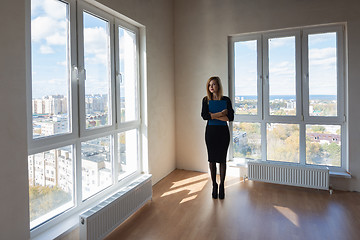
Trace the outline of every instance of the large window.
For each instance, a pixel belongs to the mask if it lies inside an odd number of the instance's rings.
[[[89,4],[79,0],[31,0],[31,80],[28,99],[32,104],[32,110],[29,114],[29,153],[28,160],[30,208],[30,228],[33,229],[48,222],[48,220],[60,218],[66,213],[76,212],[117,189],[132,176],[141,172],[140,165],[141,148],[140,109],[139,53],[139,28]]]
[[[327,166],[334,170],[346,169],[345,153],[346,145],[345,138],[346,129],[345,114],[344,49],[345,26],[341,25],[301,28],[297,29],[235,36],[230,38],[229,45],[231,55],[230,60],[230,93],[234,102],[235,114],[235,119],[232,125],[233,144],[232,148],[234,160],[240,159],[284,162],[303,165],[318,165]]]

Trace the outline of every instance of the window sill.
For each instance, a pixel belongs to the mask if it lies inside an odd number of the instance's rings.
[[[79,212],[75,214],[58,224],[53,227],[49,228],[43,232],[34,237],[31,237],[31,240],[42,240],[55,239],[59,237],[64,236],[77,228],[79,223],[79,214],[82,212]]]
[[[352,177],[350,173],[348,172],[339,172],[331,171],[329,172],[330,176],[330,177],[343,178],[351,179],[350,178]]]

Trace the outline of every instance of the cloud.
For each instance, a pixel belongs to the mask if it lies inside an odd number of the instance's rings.
[[[294,47],[295,47],[295,37],[293,36],[291,37],[274,38],[268,40],[269,42],[269,47],[274,48],[280,47],[288,45]]]
[[[235,47],[236,49],[240,49],[244,47],[246,47],[248,49],[253,50],[257,50],[257,41],[255,40],[249,40],[251,41],[247,41],[235,42]]]
[[[36,15],[43,14],[49,16],[54,19],[63,19],[67,9],[68,4],[65,3],[57,0],[31,0],[31,7],[32,15]]]
[[[54,53],[54,51],[50,46],[46,45],[42,45],[41,47],[40,45],[40,53],[45,54],[50,54]]]
[[[63,61],[61,62],[57,62],[58,65],[63,66],[68,66],[68,62],[67,61]]]
[[[330,33],[313,34],[309,35],[309,46],[320,45],[325,46],[323,45],[328,45],[335,46],[336,44],[336,32],[328,32]]]
[[[38,42],[45,41],[47,44],[52,45],[64,45],[66,44],[67,32],[67,25],[65,20],[62,21],[56,20],[50,17],[46,16],[41,16],[32,20],[31,26],[32,38],[33,41]]]
[[[336,63],[336,48],[323,48],[321,49],[318,48],[314,49],[310,49],[309,52],[309,56],[310,64],[313,65],[321,65],[324,67],[329,68],[333,68]]]
[[[66,5],[60,1],[48,0],[32,0],[32,10],[31,33],[32,41],[36,42],[41,44],[40,51],[43,54],[48,54],[55,53],[51,46],[60,45],[66,45],[67,43],[68,26],[67,21]]]
[[[92,28],[85,28],[84,31],[84,40],[85,56],[87,63],[100,64],[106,65],[108,63],[109,59],[109,39],[107,31],[103,28],[99,27],[96,27]]]
[[[269,71],[271,75],[273,74],[276,76],[282,75],[282,76],[286,75],[287,77],[290,76],[294,77],[295,75],[295,67],[293,63],[285,61],[282,62],[274,64],[270,64],[270,66]]]

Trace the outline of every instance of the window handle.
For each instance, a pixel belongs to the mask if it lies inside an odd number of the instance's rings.
[[[118,72],[116,75],[116,79],[121,85],[123,82],[122,74]]]
[[[304,80],[307,84],[309,78],[309,74],[307,73],[305,73],[304,76]]]
[[[78,69],[74,64],[72,67],[72,73],[71,71],[72,77],[72,79],[76,79],[77,82],[79,79],[79,74]]]

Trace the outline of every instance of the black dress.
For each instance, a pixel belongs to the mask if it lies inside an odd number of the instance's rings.
[[[208,156],[208,161],[210,162],[225,163],[226,161],[227,152],[230,140],[230,136],[229,129],[227,123],[224,125],[209,125],[209,120],[211,120],[211,116],[209,110],[209,106],[208,102],[207,97],[204,97],[202,101],[202,110],[201,115],[204,120],[208,120],[205,133],[205,139],[207,148]],[[225,96],[220,100],[225,100],[228,112],[227,116],[229,121],[233,121],[234,117],[234,110],[233,110],[230,98]]]

